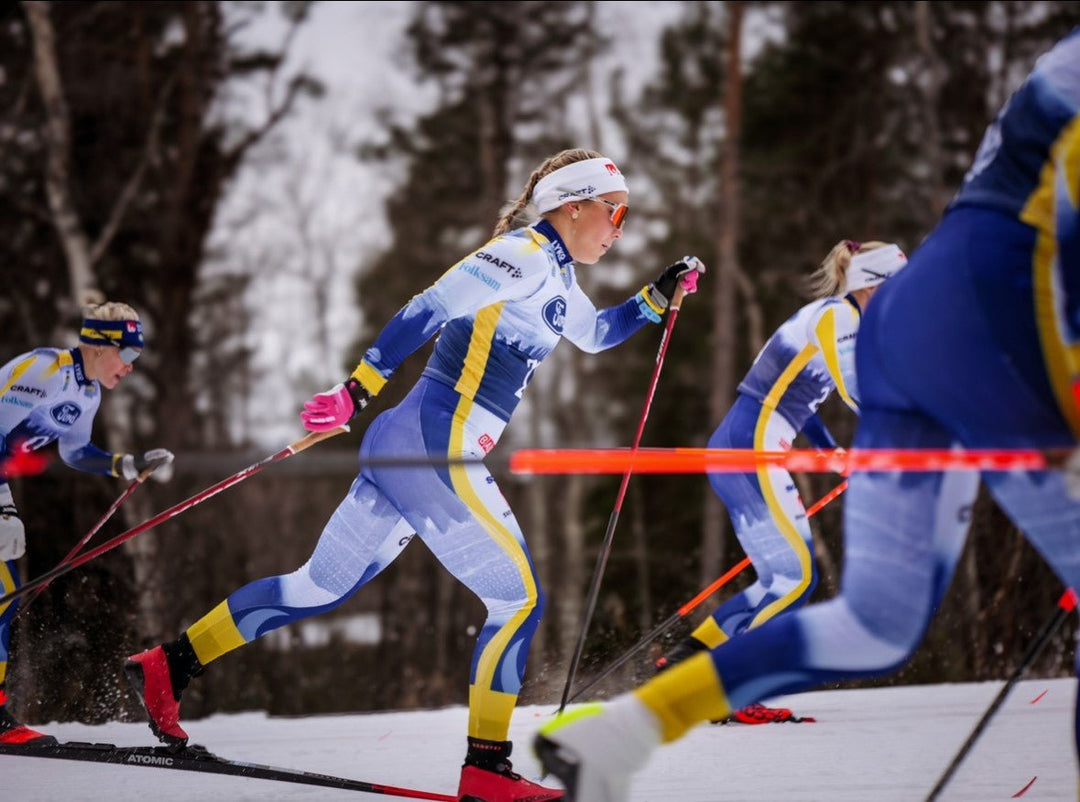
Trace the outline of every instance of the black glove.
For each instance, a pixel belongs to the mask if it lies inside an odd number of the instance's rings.
[[[688,293],[696,291],[696,283],[698,276],[690,276],[691,273],[703,274],[705,270],[704,264],[696,257],[687,255],[681,260],[667,267],[660,275],[648,288],[651,300],[662,309],[666,309],[674,296],[678,283],[682,280],[684,288]]]

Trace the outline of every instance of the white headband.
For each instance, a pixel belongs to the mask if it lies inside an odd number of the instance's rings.
[[[845,293],[878,285],[902,269],[907,262],[907,258],[901,249],[895,244],[888,244],[881,247],[853,255],[845,276]]]
[[[618,191],[628,191],[625,179],[611,160],[606,158],[595,158],[572,163],[550,173],[539,180],[532,193],[532,202],[542,214],[576,198],[592,197]]]

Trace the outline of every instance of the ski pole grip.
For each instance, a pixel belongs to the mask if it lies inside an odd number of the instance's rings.
[[[289,446],[290,452],[294,454],[306,449],[324,440],[350,430],[346,424],[324,432],[312,432]]]
[[[669,306],[669,311],[677,311],[681,308],[681,304],[687,293],[681,282],[679,282]]]
[[[135,481],[138,483],[142,483],[157,469],[169,461],[167,457],[158,457],[150,462],[146,468],[138,475]]]

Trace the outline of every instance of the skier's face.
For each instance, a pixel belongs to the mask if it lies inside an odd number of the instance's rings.
[[[95,363],[90,378],[95,379],[108,389],[114,389],[120,381],[134,369],[133,363],[138,354],[138,350],[129,348],[122,349],[112,346],[98,346],[95,351],[96,355]]]
[[[625,192],[611,192],[596,198],[586,199],[569,204],[577,214],[576,218],[570,217],[570,236],[565,238],[573,260],[582,264],[594,264],[608,252],[616,240],[622,236],[622,227],[628,211],[627,202],[629,195]]]

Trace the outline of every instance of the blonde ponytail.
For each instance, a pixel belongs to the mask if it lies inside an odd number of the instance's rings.
[[[850,240],[844,240],[836,244],[810,277],[811,292],[815,300],[840,295],[845,285],[846,273],[854,255],[858,253],[864,253],[884,246],[886,243],[879,241],[861,243]]]

